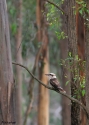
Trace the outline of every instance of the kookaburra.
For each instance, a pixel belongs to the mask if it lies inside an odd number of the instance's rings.
[[[59,83],[55,74],[54,73],[50,73],[48,74],[44,74],[48,76],[50,84],[56,89],[56,90],[61,91],[65,93],[67,92],[63,90],[64,89],[60,87],[60,83]]]

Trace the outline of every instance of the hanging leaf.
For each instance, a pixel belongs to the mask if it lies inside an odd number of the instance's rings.
[[[65,85],[68,85],[70,81],[68,80]]]
[[[86,95],[85,94],[85,90],[83,88],[82,92],[82,96]]]

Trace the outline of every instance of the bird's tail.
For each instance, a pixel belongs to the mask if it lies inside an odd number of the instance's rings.
[[[63,91],[61,92],[66,93],[65,89],[64,91],[63,88],[59,87],[58,87],[59,91]]]

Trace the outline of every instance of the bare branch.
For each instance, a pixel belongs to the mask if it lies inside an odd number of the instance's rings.
[[[46,85],[38,79],[31,73],[27,67],[21,64],[14,62],[11,63],[17,65],[18,65],[26,69],[31,76],[41,84],[45,87],[49,89],[53,89],[53,88]]]
[[[32,74],[35,74],[35,71],[38,64],[40,54],[42,50],[42,44],[40,48],[38,51],[36,56],[34,65],[32,70]],[[30,87],[34,85],[33,84],[34,79],[32,76],[29,82],[29,87],[32,89],[34,87]],[[28,91],[29,91],[28,94],[30,92],[30,88]],[[30,83],[31,83],[31,84],[30,85]]]
[[[54,3],[48,0],[45,1],[53,5],[59,10],[63,12],[63,15],[64,13],[67,17],[66,11],[65,13],[64,10]]]
[[[31,76],[37,81],[45,87],[51,90],[53,90],[57,92],[58,93],[62,94],[63,95],[72,101],[76,102],[77,103],[82,107],[85,112],[87,116],[89,116],[85,105],[76,99],[72,97],[71,96],[66,94],[61,91],[54,90],[56,89],[52,87],[50,87],[46,85],[32,74],[27,67],[21,64],[14,62],[11,63],[17,65],[18,65],[26,69]]]

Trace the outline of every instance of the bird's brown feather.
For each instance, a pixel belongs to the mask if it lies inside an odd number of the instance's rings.
[[[63,90],[64,89],[60,87],[60,84],[56,78],[52,79],[50,79],[50,83],[53,87],[59,91],[61,91],[66,92]]]

